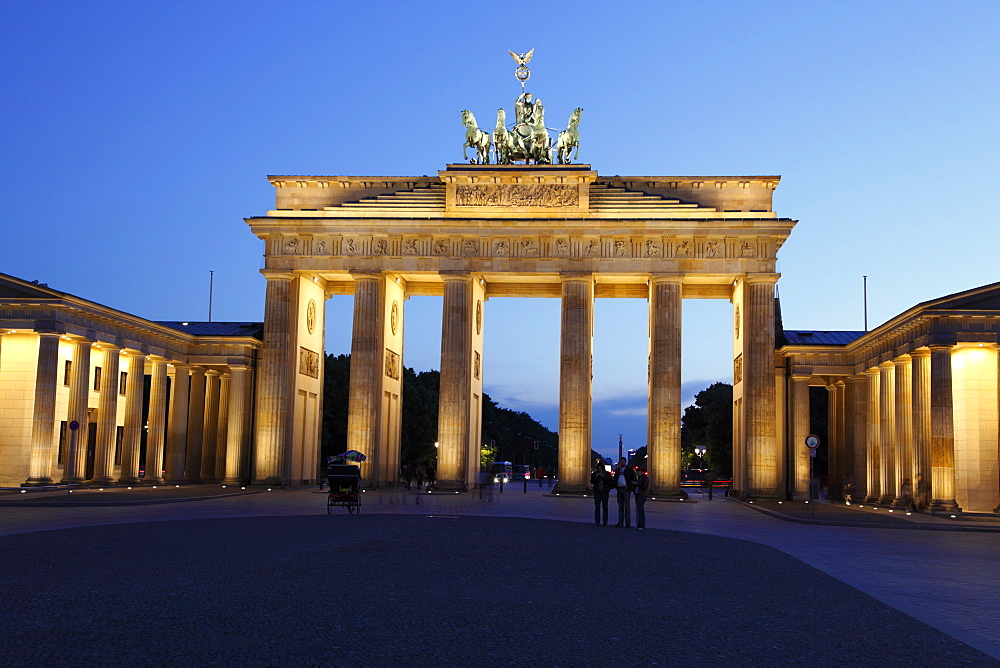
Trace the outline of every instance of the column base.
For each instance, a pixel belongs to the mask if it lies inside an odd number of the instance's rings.
[[[90,480],[89,483],[91,486],[104,487],[114,486],[115,482],[112,478],[108,477],[109,478],[95,478]]]
[[[553,494],[585,494],[590,492],[590,487],[586,484],[580,484],[576,485],[559,482],[555,486],[552,491]],[[613,488],[610,492],[614,492]]]
[[[130,485],[132,486],[139,485],[141,481],[138,477],[133,476],[131,477],[120,477],[117,481],[117,485]]]
[[[897,510],[901,510],[907,508],[906,504],[902,498],[903,497],[896,497],[889,505],[890,508]]]
[[[659,489],[651,488],[648,493],[649,500],[685,500],[689,498],[688,493],[682,489]],[[725,490],[720,488],[715,490],[720,498],[724,496]]]
[[[738,499],[745,501],[753,501],[757,500],[766,501],[782,501],[785,499],[772,490],[760,491],[749,490],[739,494]]]
[[[31,478],[29,477],[25,482],[20,485],[22,487],[31,487],[50,486],[54,484],[51,478],[47,477],[41,477]]]
[[[468,488],[465,482],[460,480],[437,480],[432,488],[436,491],[455,492],[467,492]]]
[[[280,477],[273,476],[262,479],[254,480],[253,485],[256,486],[279,487],[284,487],[283,481]]]
[[[884,495],[879,498],[876,503],[881,506],[892,507],[895,497],[892,495]]]
[[[956,514],[960,514],[962,510],[954,499],[933,499],[927,510],[933,514],[939,513]]]
[[[242,485],[242,480],[238,478],[224,478],[219,484],[228,486],[232,485],[234,486],[237,485]]]
[[[160,485],[164,484],[163,478],[153,478],[147,477],[140,480],[139,484],[144,485]]]
[[[871,494],[866,496],[863,503],[871,505],[878,505],[880,497]]]

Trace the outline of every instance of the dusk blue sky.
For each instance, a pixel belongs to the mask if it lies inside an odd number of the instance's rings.
[[[862,275],[868,275],[869,324],[873,327],[919,302],[998,280],[1000,2],[986,2],[303,2],[62,2],[0,1],[4,78],[0,175],[5,214],[0,270],[158,321],[207,319],[209,270],[215,270],[214,320],[263,319],[262,246],[242,220],[274,206],[267,175],[429,175],[461,159],[462,108],[489,120],[499,105],[511,110],[519,88],[507,50],[535,50],[528,90],[544,100],[549,124],[562,127],[574,107],[583,107],[580,161],[607,175],[782,175],[773,203],[779,215],[800,221],[778,256],[784,325],[791,329],[863,329]],[[559,300],[492,299],[486,306],[485,384],[493,398],[557,428]],[[623,432],[627,448],[645,444],[646,304],[641,300],[599,300],[595,309],[594,448],[610,454]],[[726,301],[684,301],[684,400],[716,380],[731,381],[730,306]],[[424,297],[406,302],[405,364],[420,370],[439,367],[441,299]],[[337,297],[328,302],[328,353],[350,352],[351,298]]]

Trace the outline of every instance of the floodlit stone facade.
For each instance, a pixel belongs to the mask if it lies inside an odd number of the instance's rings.
[[[395,484],[399,459],[400,384],[405,299],[410,295],[443,295],[437,487],[458,490],[470,488],[478,474],[481,425],[483,336],[489,300],[511,296],[561,299],[559,491],[584,492],[590,469],[593,305],[598,298],[640,298],[649,302],[649,463],[654,495],[680,495],[680,398],[681,300],[687,298],[727,299],[734,305],[735,419],[739,454],[735,484],[740,491],[772,497],[783,489],[774,364],[774,295],[776,254],[796,223],[771,211],[772,194],[780,179],[773,176],[677,177],[663,176],[605,177],[585,165],[450,165],[433,177],[271,176],[277,204],[267,215],[246,219],[253,232],[264,241],[267,296],[263,358],[258,389],[256,469],[263,482],[282,480],[282,452],[313,448],[311,429],[295,434],[296,415],[312,420],[312,381],[287,362],[304,349],[322,353],[322,340],[306,333],[310,307],[322,323],[324,298],[337,294],[355,295],[347,448],[359,450],[370,457],[363,470],[369,484]]]
[[[998,419],[1000,381],[997,349],[1000,330],[1000,282],[919,304],[869,332],[788,331],[779,339],[777,365],[780,371],[779,401],[787,417],[784,438],[785,464],[792,471],[785,492],[804,499],[808,483],[808,454],[803,442],[809,432],[808,386],[823,386],[828,390],[828,452],[830,488],[838,496],[846,483],[852,486],[854,500],[902,508],[901,486],[907,478],[915,492],[918,473],[930,485],[929,510],[940,512],[1000,512],[1000,471],[998,465]]]
[[[42,486],[70,480],[98,485],[156,483],[242,482],[251,478],[249,455],[253,380],[261,347],[261,323],[152,322],[39,284],[0,274],[0,486]],[[80,426],[74,431],[69,428],[74,421]]]

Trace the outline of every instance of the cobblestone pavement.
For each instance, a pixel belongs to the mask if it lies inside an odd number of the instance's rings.
[[[24,657],[16,663],[217,663],[336,664],[411,663],[676,664],[708,661],[757,665],[820,665],[850,662],[872,665],[994,664],[994,660],[955,640],[1000,659],[999,533],[814,525],[782,521],[733,500],[647,504],[647,532],[592,526],[592,500],[551,496],[533,486],[526,495],[516,486],[488,501],[473,495],[405,494],[393,491],[367,493],[360,517],[339,509],[326,517],[325,494],[304,488],[187,503],[94,507],[0,507],[2,657]],[[943,519],[920,517],[917,523],[955,529]],[[612,580],[623,573],[633,585],[620,593]]]

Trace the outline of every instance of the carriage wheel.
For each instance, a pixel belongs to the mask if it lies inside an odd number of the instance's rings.
[[[353,514],[355,511],[355,507],[353,504],[349,503],[347,507],[349,514]]]
[[[328,496],[327,511],[328,515],[332,514],[334,504],[332,496]]]

